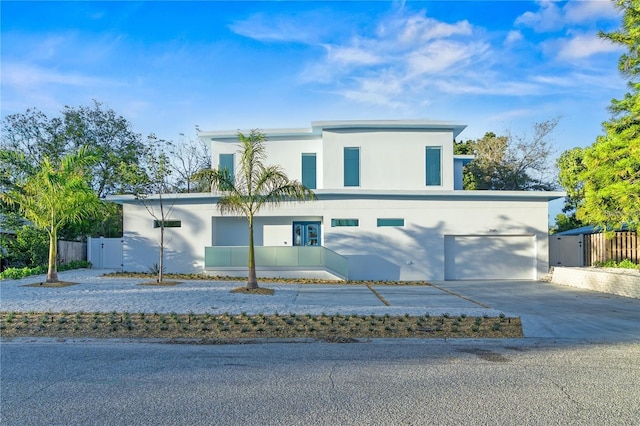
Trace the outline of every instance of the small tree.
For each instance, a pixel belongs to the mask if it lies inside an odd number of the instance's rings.
[[[216,206],[222,214],[230,214],[243,215],[247,218],[249,230],[249,244],[247,289],[258,289],[254,250],[254,216],[267,204],[277,207],[281,202],[315,200],[315,194],[299,182],[288,178],[280,166],[263,164],[266,159],[266,136],[258,130],[254,129],[247,136],[238,131],[238,138],[240,142],[240,166],[236,176],[231,176],[227,169],[214,169],[201,172],[198,177],[206,176],[211,185],[211,189],[214,193],[219,191],[222,195]]]
[[[128,183],[130,192],[141,202],[149,214],[154,220],[154,227],[158,228],[160,233],[159,240],[159,255],[157,267],[151,269],[158,274],[157,282],[164,282],[164,253],[166,246],[165,232],[172,213],[175,202],[175,197],[169,199],[167,195],[175,192],[175,186],[171,179],[173,169],[167,153],[168,141],[159,140],[152,133],[148,138],[143,165],[121,163],[120,172]],[[152,195],[158,198],[149,199]]]
[[[75,153],[66,155],[60,159],[59,165],[55,165],[45,156],[36,173],[26,178],[25,182],[10,192],[1,194],[3,201],[11,205],[17,205],[26,220],[32,223],[35,227],[46,230],[49,236],[49,252],[47,282],[58,282],[57,265],[57,247],[58,231],[65,225],[78,222],[96,212],[100,206],[100,201],[89,185],[90,177],[86,171],[95,158],[88,154],[87,148],[81,148]]]
[[[498,136],[491,132],[487,132],[484,137],[475,141],[456,143],[455,147],[455,153],[472,153],[477,157],[465,167],[464,180],[464,188],[470,190],[482,189],[487,190],[525,190],[529,191],[550,190],[554,187],[549,159],[552,150],[549,138],[560,119],[553,119],[533,124],[533,132],[532,136],[522,135],[513,135],[509,133],[505,136]]]

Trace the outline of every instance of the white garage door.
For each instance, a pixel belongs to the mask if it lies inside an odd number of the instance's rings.
[[[527,235],[523,236],[512,236],[498,235],[494,236],[445,236],[445,280],[452,280],[519,279],[535,279],[535,272],[536,256],[534,236]]]

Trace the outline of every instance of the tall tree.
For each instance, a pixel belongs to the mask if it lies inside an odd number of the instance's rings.
[[[314,192],[295,180],[290,180],[280,166],[274,165],[265,165],[266,157],[266,136],[258,130],[254,129],[248,135],[238,132],[240,165],[235,176],[231,176],[227,169],[211,169],[199,173],[199,177],[207,177],[213,193],[222,193],[216,206],[222,214],[229,214],[242,215],[247,218],[249,231],[249,244],[247,289],[258,289],[254,250],[254,216],[267,204],[276,206],[283,202],[312,200],[316,198]]]
[[[575,194],[577,198],[577,218],[586,223],[597,225],[606,230],[615,230],[625,225],[635,230],[640,222],[640,34],[640,3],[636,0],[615,0],[616,5],[623,11],[622,25],[618,30],[608,33],[601,32],[600,36],[616,44],[624,46],[627,50],[620,58],[618,64],[619,71],[628,81],[629,90],[622,99],[612,99],[609,109],[612,114],[611,119],[603,124],[605,134],[597,137],[596,141],[580,153],[581,166],[577,169],[577,177],[573,179],[566,179],[562,182],[570,195]],[[561,171],[560,175],[572,173],[573,163],[559,164]]]
[[[101,103],[94,100],[93,105],[74,108],[66,106],[63,112],[63,123],[64,135],[74,149],[80,146],[91,146],[97,159],[93,167],[92,187],[99,197],[103,199],[106,195],[122,192],[123,186],[122,178],[119,174],[119,164],[123,162],[137,164],[144,153],[145,147],[140,134],[134,132],[130,123],[124,118],[111,109],[105,109]]]
[[[542,190],[547,191],[553,189],[554,185],[551,172],[550,157],[553,151],[551,147],[550,136],[559,122],[557,118],[533,124],[533,136],[508,134],[504,136],[498,136],[491,132],[486,133],[482,139],[457,144],[455,148],[458,153],[472,153],[477,157],[465,167],[464,188],[470,190]]]
[[[558,173],[558,180],[561,186],[566,189],[567,195],[561,213],[556,216],[556,224],[552,231],[557,232],[561,232],[567,230],[577,228],[585,224],[576,216],[576,210],[578,206],[584,198],[584,188],[579,176],[585,171],[584,158],[584,149],[577,147],[563,152],[556,162]]]
[[[143,156],[144,161],[140,164],[120,162],[120,172],[128,186],[128,190],[140,201],[154,221],[154,227],[159,229],[159,239],[158,244],[159,248],[157,268],[151,268],[152,271],[157,273],[157,282],[164,282],[164,271],[165,249],[167,245],[166,236],[166,229],[170,223],[171,215],[176,201],[175,194],[176,186],[172,178],[173,169],[168,154],[169,142],[159,139],[153,134],[148,136],[145,152]]]
[[[49,252],[47,282],[58,282],[57,265],[57,243],[59,230],[67,224],[80,221],[85,217],[95,212],[99,207],[100,201],[89,185],[90,176],[86,171],[95,158],[89,155],[86,148],[81,148],[75,153],[69,154],[61,158],[57,165],[45,157],[42,161],[36,173],[26,178],[24,182],[9,192],[0,194],[3,201],[11,205],[17,205],[25,218],[38,228],[46,230],[49,236]]]
[[[122,192],[125,184],[119,173],[119,165],[121,161],[137,165],[145,148],[140,135],[133,132],[128,121],[95,100],[91,106],[65,107],[60,116],[51,118],[36,109],[27,109],[25,113],[12,114],[4,118],[2,124],[2,136],[0,140],[0,189],[6,192],[16,187],[17,183],[34,174],[45,158],[54,166],[58,165],[63,157],[82,146],[91,146],[96,159],[91,168],[91,186],[100,198],[108,194]],[[108,235],[122,235],[120,207],[105,207],[97,218],[92,218],[78,223],[68,224],[60,231],[62,236],[71,239],[85,235],[103,236]],[[11,208],[4,204],[0,206],[0,212],[6,213]],[[109,229],[112,225],[117,229]]]
[[[179,191],[188,193],[193,192],[202,192],[207,190],[207,183],[193,179],[199,171],[211,169],[211,153],[208,145],[199,139],[195,140],[189,139],[186,143],[183,139],[179,144],[169,144],[172,163],[172,167],[175,173],[177,180],[176,184]]]

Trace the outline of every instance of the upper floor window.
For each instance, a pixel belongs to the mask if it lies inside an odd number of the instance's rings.
[[[344,147],[344,186],[360,186],[360,147]]]
[[[227,170],[231,178],[235,177],[234,176],[234,154],[219,154],[219,168],[218,168],[220,171]]]
[[[405,220],[401,218],[378,218],[377,221],[377,226],[380,227],[404,227],[405,225]]]
[[[316,189],[316,178],[317,174],[316,169],[316,153],[302,153],[302,184],[306,187],[310,189]]]
[[[426,186],[438,186],[442,185],[441,168],[441,147],[426,146]]]
[[[359,219],[331,219],[331,226],[334,227],[358,227],[359,225]]]

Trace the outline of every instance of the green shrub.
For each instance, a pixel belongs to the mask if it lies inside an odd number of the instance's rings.
[[[15,238],[10,238],[6,240],[5,245],[7,252],[7,258],[9,265],[20,268],[23,267],[34,267],[44,264],[48,261],[49,241],[49,237],[46,231],[35,228],[31,226],[24,226],[15,230]]]
[[[640,269],[640,265],[636,264],[628,259],[624,259],[618,263],[614,260],[610,260],[603,262],[594,262],[594,266],[598,267],[607,268],[612,268],[635,269]]]
[[[36,267],[8,268],[0,274],[0,280],[5,279],[19,279],[34,275],[46,274],[48,271],[48,265],[41,265]],[[86,261],[73,261],[66,264],[58,264],[58,271],[62,271],[85,268],[91,268],[91,263]]]

